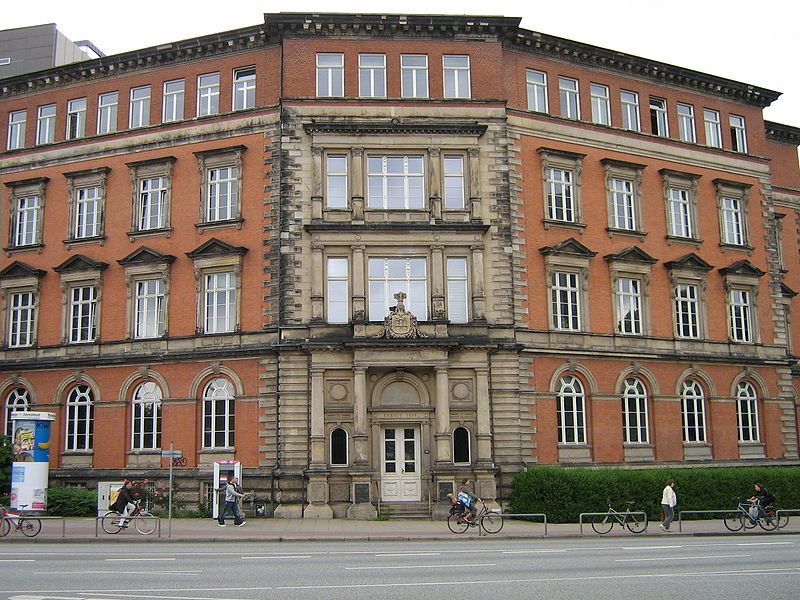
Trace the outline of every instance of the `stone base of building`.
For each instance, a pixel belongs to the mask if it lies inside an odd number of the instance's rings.
[[[370,503],[359,503],[353,504],[347,509],[347,519],[364,520],[373,520],[377,518],[377,509]]]
[[[299,504],[282,504],[277,506],[273,514],[274,518],[298,519],[303,518],[303,505]]]
[[[303,511],[303,518],[310,519],[330,519],[334,518],[334,513],[331,507],[326,503],[314,503],[307,505]]]

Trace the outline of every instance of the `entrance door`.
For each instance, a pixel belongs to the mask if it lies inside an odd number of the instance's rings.
[[[419,501],[421,497],[421,486],[419,452],[419,427],[411,426],[404,427],[387,427],[382,430],[382,467],[381,496],[383,501]]]

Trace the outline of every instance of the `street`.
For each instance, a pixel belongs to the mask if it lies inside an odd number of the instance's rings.
[[[523,599],[573,600],[680,599],[731,600],[757,597],[761,600],[797,598],[800,584],[800,535],[732,536],[508,540],[465,538],[443,541],[417,541],[241,543],[230,542],[196,543],[157,542],[131,545],[95,543],[43,544],[12,544],[0,546],[0,600],[78,600],[177,599],[207,600],[399,598],[451,599]]]

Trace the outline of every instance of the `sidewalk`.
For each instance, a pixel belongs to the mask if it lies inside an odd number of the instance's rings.
[[[496,534],[480,536],[476,527],[461,535],[450,533],[445,520],[405,519],[394,519],[386,521],[359,521],[343,519],[286,519],[260,518],[248,520],[244,527],[235,527],[230,520],[225,528],[219,527],[214,519],[172,519],[171,536],[168,519],[162,519],[160,539],[157,531],[149,536],[140,535],[133,526],[120,534],[107,535],[98,523],[95,537],[95,518],[66,518],[63,523],[64,537],[62,537],[62,522],[58,519],[43,520],[42,532],[35,538],[26,538],[19,532],[12,531],[6,538],[0,539],[0,544],[11,542],[148,542],[157,541],[190,542],[245,541],[260,542],[289,541],[452,540],[468,538],[481,539],[545,539],[544,524],[506,519],[502,531]],[[681,533],[677,520],[673,524],[671,533],[662,532],[658,522],[650,522],[645,533],[634,535],[616,525],[606,537],[660,537],[716,535],[751,535],[774,536],[789,533],[800,533],[800,517],[789,521],[788,526],[779,532],[766,532],[757,527],[742,534],[733,534],[725,528],[721,519],[684,521]],[[548,524],[546,538],[581,538],[579,523],[567,524]],[[583,525],[583,537],[599,537],[587,523]]]

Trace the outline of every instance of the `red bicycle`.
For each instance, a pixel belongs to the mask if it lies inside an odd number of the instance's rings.
[[[4,537],[8,535],[13,528],[16,531],[20,531],[27,537],[35,537],[41,530],[42,525],[40,519],[28,517],[22,514],[11,512],[4,507],[0,506],[0,516],[2,519],[2,524],[0,527],[0,537]],[[24,505],[20,508],[24,509],[28,505]]]

